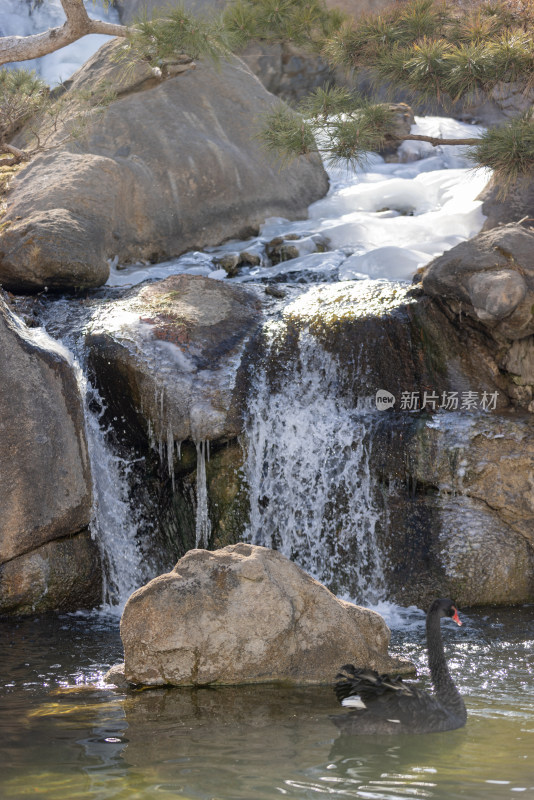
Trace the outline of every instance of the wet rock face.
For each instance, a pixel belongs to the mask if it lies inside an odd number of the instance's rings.
[[[205,468],[209,488],[207,500],[212,529],[210,547],[238,541],[246,521],[247,504],[242,485],[242,450],[236,439],[243,427],[242,418],[249,379],[241,363],[242,356],[262,322],[261,306],[256,294],[237,285],[202,277],[180,275],[125,292],[122,298],[106,305],[87,336],[90,371],[107,407],[105,422],[114,428],[116,445],[133,464],[130,474],[131,493],[154,542],[154,559],[163,571],[197,543],[196,510],[199,501],[199,468]],[[200,442],[208,442],[202,455]]]
[[[531,492],[534,439],[528,419],[521,415],[497,414],[482,415],[451,412],[432,417],[414,415],[397,420],[392,414],[376,436],[373,461],[382,481],[388,488],[388,519],[386,549],[392,592],[400,603],[425,603],[438,594],[449,594],[461,605],[510,604],[530,601],[534,593],[534,509]]]
[[[91,367],[99,387],[110,409],[122,417],[136,418],[140,429],[157,441],[173,442],[230,439],[241,433],[242,398],[236,388],[236,378],[243,348],[261,322],[261,308],[255,294],[240,287],[197,276],[177,275],[128,293],[124,299],[107,305],[100,320],[94,324],[87,338]]]
[[[320,584],[279,553],[260,547],[241,543],[216,551],[192,550],[179,561],[172,572],[158,577],[130,597],[120,622],[125,655],[125,677],[130,682],[154,686],[159,685],[239,684],[272,681],[289,681],[293,683],[331,683],[337,665],[348,661],[382,671],[411,671],[410,662],[391,658],[387,652],[389,632],[382,618],[376,613],[337,599]]]
[[[284,314],[287,325],[287,349],[294,347],[294,332],[305,325],[321,345],[338,359],[341,366],[339,392],[352,394],[356,403],[358,398],[373,397],[378,389],[386,390],[396,397],[398,411],[403,393],[413,391],[435,393],[441,398],[444,391],[455,390],[460,393],[476,387],[478,391],[492,393],[501,390],[497,368],[486,354],[484,338],[472,332],[458,332],[440,308],[428,298],[408,291],[405,285],[388,281],[367,280],[313,288],[286,307]],[[507,407],[510,403],[502,391],[498,399],[499,407]]]
[[[378,510],[377,540],[383,559],[387,596],[404,604],[426,605],[434,596],[453,596],[460,605],[527,602],[534,596],[534,555],[532,494],[534,443],[529,419],[510,412],[510,399],[486,335],[475,327],[456,327],[453,318],[428,297],[406,293],[406,288],[388,283],[358,281],[352,284],[313,288],[286,307],[287,330],[266,370],[275,392],[285,363],[297,349],[298,329],[304,326],[339,364],[333,378],[340,398],[373,399],[379,388],[394,396],[395,406],[381,414],[374,413],[368,423],[373,432],[368,445],[374,508]],[[356,572],[359,562],[358,548],[346,552],[338,571]],[[513,358],[529,366],[532,353],[517,348]],[[414,391],[419,403],[412,408],[402,400]],[[456,396],[458,403],[447,410],[443,400]],[[470,396],[476,398],[476,406],[461,405]],[[425,392],[430,399],[424,412],[420,410]]]
[[[163,81],[155,77],[147,65],[138,65],[131,74],[113,60],[121,43],[107,43],[73,77],[71,92],[93,91],[102,81],[116,89],[117,98],[76,146],[59,147],[37,158],[13,180],[0,246],[0,282],[9,290],[26,292],[102,285],[109,274],[107,259],[117,257],[120,263],[161,260],[194,249],[217,244],[227,238],[249,236],[268,216],[305,217],[308,205],[323,196],[328,188],[328,179],[319,157],[299,158],[280,176],[278,164],[268,158],[253,134],[253,122],[277,101],[237,57],[223,63],[219,70],[205,62]],[[77,116],[76,102],[72,100],[72,115]]]
[[[31,613],[31,609],[74,609],[91,605],[100,591],[99,558],[97,548],[83,531],[89,525],[91,510],[91,482],[81,400],[73,368],[61,348],[48,339],[29,330],[12,315],[0,298],[0,341],[2,352],[0,363],[0,563],[0,613]],[[77,569],[86,576],[75,586]],[[61,565],[67,551],[69,562]]]

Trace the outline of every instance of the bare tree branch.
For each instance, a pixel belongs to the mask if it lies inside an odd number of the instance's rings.
[[[400,137],[403,140],[412,140],[428,142],[434,146],[445,145],[475,145],[480,143],[480,138],[471,138],[445,139],[437,137],[433,137],[424,135],[408,134]]]
[[[20,160],[28,160],[28,156],[27,156],[26,152],[10,144],[4,144],[3,147],[6,151],[11,153],[14,156]]]
[[[90,19],[83,4],[83,0],[61,0],[67,19],[63,26],[49,29],[44,32],[24,37],[18,36],[9,36],[0,38],[0,64],[22,61],[37,58],[57,50],[79,39],[88,34],[95,33],[125,37],[128,31],[127,26]]]

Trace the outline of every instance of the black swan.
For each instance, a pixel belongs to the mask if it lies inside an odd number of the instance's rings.
[[[450,599],[436,599],[431,605],[426,618],[427,643],[430,672],[435,691],[432,695],[406,683],[398,676],[381,675],[371,669],[357,669],[352,665],[344,665],[336,677],[335,693],[339,701],[353,709],[347,714],[334,716],[333,720],[343,733],[352,735],[409,733],[422,734],[456,729],[465,725],[467,716],[464,703],[450,675],[444,653],[440,624],[441,617],[449,617],[461,626],[457,610]]]

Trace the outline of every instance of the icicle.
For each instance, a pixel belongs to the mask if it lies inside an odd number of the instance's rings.
[[[211,533],[211,523],[209,518],[207,488],[206,473],[206,451],[209,451],[209,443],[204,441],[196,442],[197,460],[197,500],[196,523],[196,533],[195,546],[207,548]]]
[[[172,483],[172,489],[174,494],[175,486],[174,461],[174,440],[172,428],[169,422],[167,429],[167,462],[168,472],[171,477]]]

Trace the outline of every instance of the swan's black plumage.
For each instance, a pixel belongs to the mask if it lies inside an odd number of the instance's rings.
[[[428,611],[426,625],[430,672],[435,691],[433,695],[404,682],[399,676],[382,675],[370,669],[357,669],[351,664],[343,666],[336,677],[335,694],[340,702],[350,697],[360,697],[362,708],[355,708],[347,714],[337,716],[332,719],[344,733],[361,735],[384,733],[426,733],[450,730],[464,726],[467,717],[464,703],[450,675],[445,658],[440,626],[441,617],[449,616],[459,624],[457,609],[449,598],[434,601]]]

